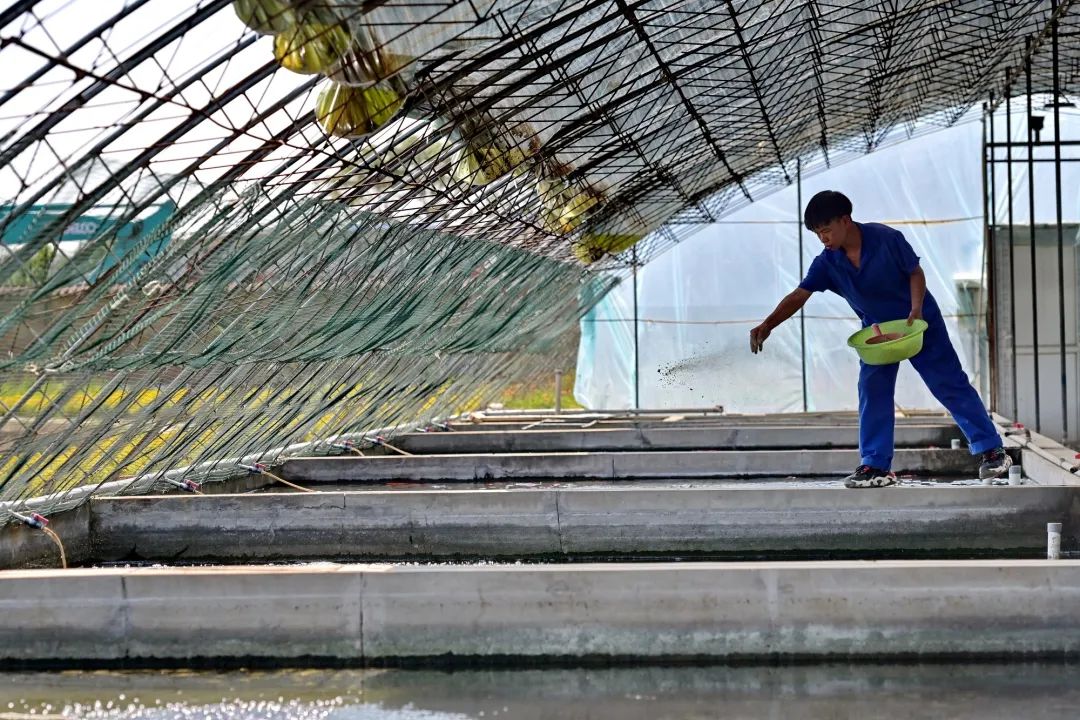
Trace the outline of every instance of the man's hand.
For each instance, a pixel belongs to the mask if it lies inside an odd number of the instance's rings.
[[[907,319],[907,325],[911,326],[916,319],[922,319],[922,307],[912,307],[911,311]]]
[[[770,336],[772,330],[764,323],[750,330],[750,339],[751,351],[755,354],[763,350],[764,341]]]
[[[772,313],[759,325],[751,330],[750,337],[751,351],[755,354],[762,350],[764,342],[771,334],[771,330],[778,326],[801,309],[811,295],[810,291],[801,288],[797,288],[783,298]]]

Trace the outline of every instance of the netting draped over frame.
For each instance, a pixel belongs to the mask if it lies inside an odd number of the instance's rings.
[[[1052,3],[914,0],[721,2],[654,0],[197,0],[17,0],[0,12],[0,59],[10,71],[0,95],[0,502],[53,492],[50,508],[72,489],[114,480],[108,491],[144,490],[165,472],[193,465],[198,475],[229,475],[238,457],[278,458],[297,442],[308,452],[331,452],[327,438],[431,418],[495,396],[501,387],[572,363],[575,324],[631,265],[647,262],[697,227],[789,183],[798,160],[805,175],[926,123],[949,125],[993,90],[1000,94],[1049,27]],[[1076,37],[1070,1],[1056,3],[1065,38]],[[1063,49],[1065,68],[1075,75],[1079,54],[1072,40]],[[1035,67],[1036,85],[1045,90],[1043,59]]]

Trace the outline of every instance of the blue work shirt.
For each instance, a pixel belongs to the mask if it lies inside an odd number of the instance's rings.
[[[907,318],[911,310],[910,276],[919,265],[919,258],[901,232],[886,225],[875,223],[856,223],[862,234],[860,268],[855,268],[843,250],[823,250],[814,260],[799,287],[810,292],[832,291],[845,299],[861,320],[864,327],[874,323]],[[931,293],[926,291],[923,304],[923,318],[932,326],[943,322],[939,308]]]

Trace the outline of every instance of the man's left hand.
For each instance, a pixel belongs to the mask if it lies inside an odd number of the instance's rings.
[[[922,308],[912,308],[907,319],[907,325],[911,326],[916,319],[922,319]]]

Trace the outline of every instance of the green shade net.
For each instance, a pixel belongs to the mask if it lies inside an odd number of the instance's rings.
[[[256,220],[259,192],[249,192],[229,202],[209,202],[189,218],[177,217],[168,246],[139,268],[132,284],[87,290],[73,296],[47,294],[30,303],[19,294],[4,296],[6,318],[22,317],[16,355],[6,362],[9,394],[5,443],[3,499],[59,492],[102,481],[124,479],[114,490],[146,491],[169,469],[199,467],[164,477],[224,477],[237,472],[237,457],[271,463],[282,455],[270,449],[310,441],[306,454],[332,452],[345,437],[361,440],[367,430],[454,413],[495,397],[510,382],[536,377],[573,359],[575,320],[607,287],[576,268],[520,249],[395,224],[332,202],[308,200],[272,206],[272,216]],[[179,283],[141,279],[168,277],[168,267],[199,257],[198,273],[186,268]]]

